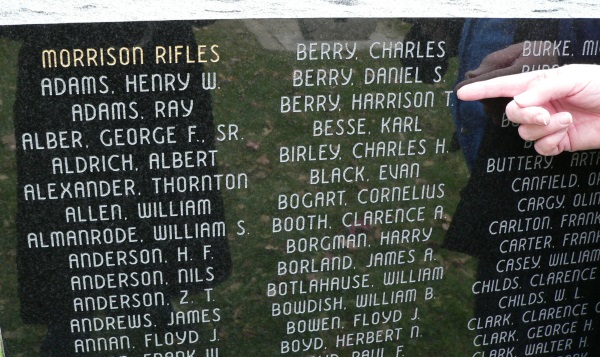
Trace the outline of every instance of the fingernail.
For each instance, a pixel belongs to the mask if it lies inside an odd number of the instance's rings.
[[[522,108],[528,107],[536,104],[537,99],[535,95],[527,91],[524,92],[519,94],[513,97],[514,101]]]
[[[569,115],[564,115],[559,118],[559,123],[564,126],[568,126],[572,124],[573,122],[572,116],[571,115],[567,113]]]
[[[546,126],[548,125],[548,116],[544,114],[538,114],[534,119],[534,121],[537,123],[535,124]]]
[[[527,98],[525,93],[524,93],[517,95],[513,97],[514,102],[520,107],[523,107],[523,102],[525,102]]]

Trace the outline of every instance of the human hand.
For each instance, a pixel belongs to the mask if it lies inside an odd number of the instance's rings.
[[[526,140],[535,142],[535,150],[542,155],[555,155],[565,151],[574,151],[600,148],[600,65],[571,65],[563,67],[504,76],[468,84],[457,90],[457,97],[462,100],[480,100],[488,98],[515,97],[506,107],[506,114],[509,120],[520,125],[518,130],[521,137]]]

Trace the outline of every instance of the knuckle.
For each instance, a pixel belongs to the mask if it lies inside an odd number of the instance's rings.
[[[533,141],[536,139],[535,138],[532,134],[527,125],[520,125],[518,129],[518,132],[522,139],[526,141]]]

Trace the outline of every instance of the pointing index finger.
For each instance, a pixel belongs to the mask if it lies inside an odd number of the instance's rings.
[[[543,75],[539,71],[534,72],[530,72],[498,77],[478,82],[468,84],[458,89],[457,93],[458,99],[469,101],[491,98],[508,97],[513,97],[525,91],[531,82]]]

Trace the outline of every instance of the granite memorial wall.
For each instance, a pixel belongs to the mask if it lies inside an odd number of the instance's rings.
[[[481,102],[458,102],[453,90],[465,80],[476,81],[495,69],[507,74],[599,61],[600,21],[591,19],[375,19],[341,18],[181,21],[0,26],[0,105],[2,146],[0,156],[2,235],[0,243],[0,322],[6,356],[356,356],[593,356],[598,352],[600,196],[600,151],[589,151],[541,157],[504,116],[505,97]]]

